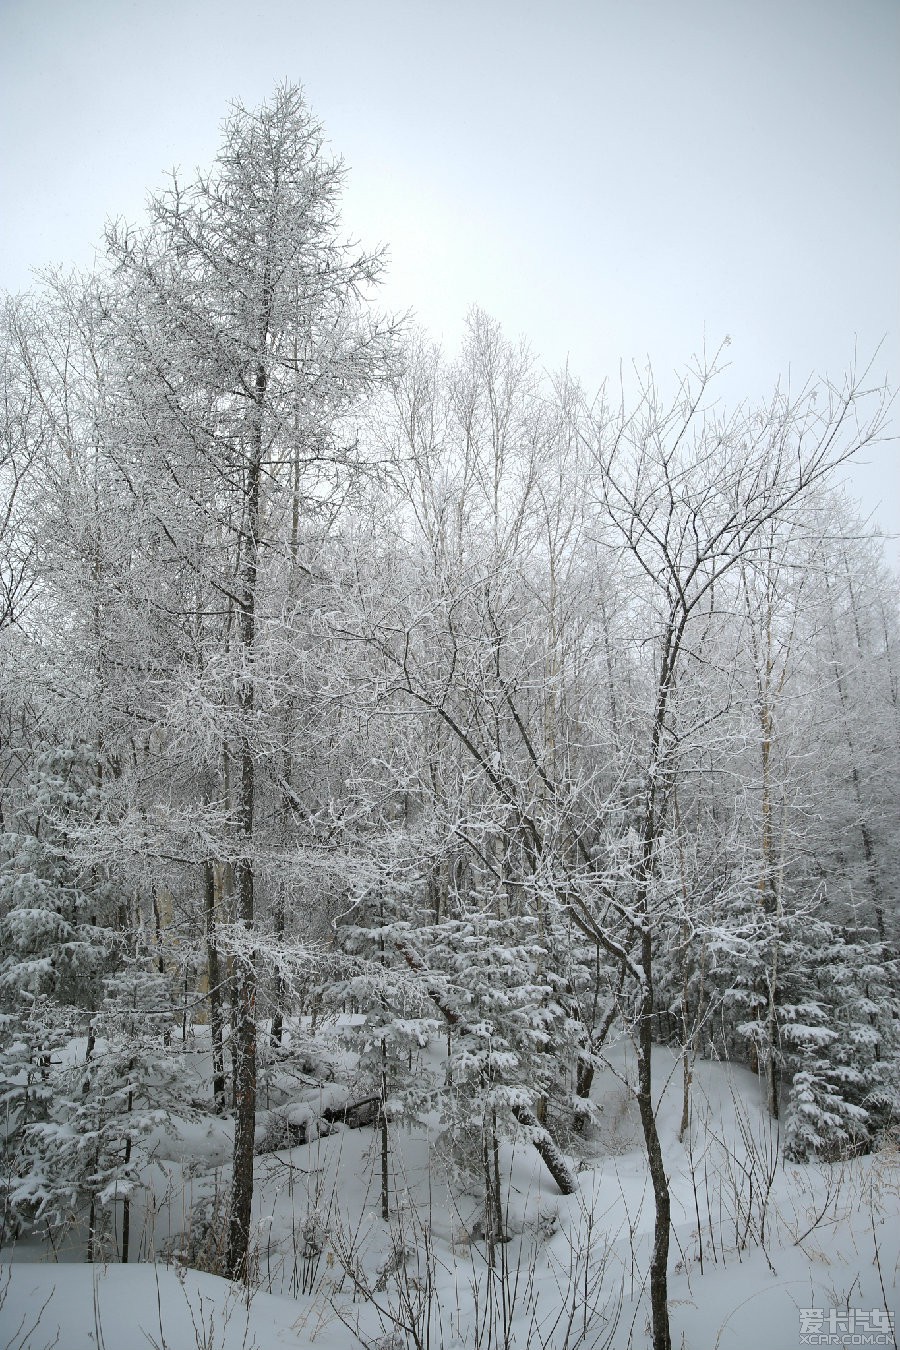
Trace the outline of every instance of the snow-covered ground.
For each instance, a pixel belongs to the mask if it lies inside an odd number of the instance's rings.
[[[381,1136],[370,1128],[348,1129],[257,1158],[255,1213],[255,1287],[248,1292],[172,1258],[174,1252],[213,1269],[229,1184],[229,1126],[213,1117],[197,1117],[157,1140],[153,1205],[133,1213],[132,1263],[85,1266],[82,1245],[58,1248],[57,1261],[28,1243],[6,1251],[0,1290],[0,1346],[12,1350],[135,1350],[303,1347],[481,1347],[643,1347],[649,1345],[647,1271],[654,1212],[635,1105],[627,1090],[630,1049],[623,1043],[594,1084],[600,1119],[587,1139],[570,1142],[580,1184],[577,1195],[562,1198],[526,1138],[504,1145],[500,1152],[506,1242],[495,1245],[493,1274],[479,1224],[484,1206],[473,1180],[449,1161],[438,1123],[390,1126],[390,1222],[380,1218]],[[694,1066],[691,1130],[680,1143],[681,1067],[669,1051],[658,1049],[654,1068],[663,1092],[659,1122],[673,1198],[670,1308],[674,1347],[696,1350],[787,1350],[810,1343],[893,1344],[887,1315],[895,1313],[900,1246],[900,1159],[890,1150],[835,1165],[783,1164],[756,1078],[745,1069],[704,1062]],[[293,1125],[315,1114],[308,1085],[289,1113]],[[332,1105],[341,1093],[327,1084],[321,1103]],[[170,1262],[134,1260],[167,1249]]]

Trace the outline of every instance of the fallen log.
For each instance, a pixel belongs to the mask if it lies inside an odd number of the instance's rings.
[[[515,1119],[529,1130],[529,1138],[563,1195],[573,1195],[578,1189],[577,1180],[560,1149],[547,1130],[541,1126],[531,1107],[523,1105],[515,1105],[510,1108]]]

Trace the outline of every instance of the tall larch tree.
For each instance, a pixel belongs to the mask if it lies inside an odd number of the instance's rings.
[[[151,199],[149,226],[138,232],[119,225],[109,232],[109,246],[125,291],[120,313],[131,358],[132,451],[140,455],[141,473],[159,499],[159,518],[187,564],[203,572],[207,610],[227,616],[235,692],[222,717],[224,756],[231,781],[217,785],[235,879],[236,915],[248,955],[237,963],[237,1023],[234,1029],[237,1118],[226,1272],[235,1279],[246,1274],[253,1182],[258,973],[253,953],[259,851],[256,844],[258,797],[279,764],[271,666],[260,659],[268,624],[279,612],[273,593],[291,552],[291,520],[299,507],[314,523],[346,488],[358,459],[347,415],[363,391],[379,378],[390,348],[390,328],[371,312],[366,301],[382,270],[382,259],[341,241],[339,212],[344,166],[325,152],[322,132],[297,87],[284,86],[257,111],[234,105],[213,170],[185,184],[173,173],[169,188]]]

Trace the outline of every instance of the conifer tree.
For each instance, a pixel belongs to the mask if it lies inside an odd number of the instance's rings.
[[[236,1076],[237,1113],[227,1270],[233,1278],[244,1276],[249,1239],[256,1095],[257,973],[251,938],[257,918],[258,798],[276,760],[265,732],[273,697],[262,655],[279,557],[287,557],[291,506],[325,522],[346,489],[355,458],[353,433],[342,421],[363,389],[381,374],[387,350],[386,330],[364,310],[362,296],[380,276],[381,259],[340,242],[339,203],[344,168],[325,154],[322,133],[298,88],[285,86],[256,111],[236,105],[224,128],[222,147],[212,170],[187,184],[174,177],[168,190],[151,198],[150,223],[144,231],[112,230],[108,244],[127,298],[123,303],[124,337],[130,347],[132,418],[143,427],[142,459],[157,475],[150,487],[184,563],[204,569],[208,605],[227,610],[235,691],[222,711],[222,737],[232,769],[232,782],[220,793],[233,824],[226,847],[234,865],[236,917],[251,945],[237,969]]]

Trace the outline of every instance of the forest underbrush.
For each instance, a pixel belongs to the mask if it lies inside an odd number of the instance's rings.
[[[109,1203],[92,1265],[85,1264],[86,1215],[73,1213],[68,1230],[46,1241],[34,1233],[4,1248],[0,1343],[8,1350],[99,1350],[298,1347],[445,1350],[467,1347],[633,1350],[650,1342],[647,1275],[653,1232],[653,1202],[633,1091],[634,1048],[627,1037],[612,1045],[594,1082],[594,1122],[565,1141],[580,1184],[575,1195],[561,1196],[522,1129],[491,1142],[490,1177],[500,1183],[496,1194],[486,1185],[481,1131],[448,1130],[437,1109],[416,1120],[391,1110],[385,1133],[378,1117],[352,1129],[340,1115],[368,1092],[340,1026],[316,1062],[287,1050],[266,1057],[257,1124],[252,1256],[244,1285],[223,1279],[232,1135],[231,1120],[196,1107],[157,1126],[140,1188],[131,1195],[131,1259],[121,1262],[121,1204]],[[689,1128],[680,1140],[681,1060],[660,1046],[653,1065],[663,1089],[656,1113],[673,1197],[669,1308],[676,1345],[721,1350],[803,1344],[801,1327],[836,1325],[850,1343],[889,1344],[900,1253],[900,1157],[894,1147],[831,1163],[786,1163],[756,1075],[741,1066],[701,1061],[694,1064]],[[445,1072],[443,1041],[434,1041],[422,1050],[417,1072],[438,1082]],[[184,1077],[208,1075],[203,1040],[196,1037],[183,1054]],[[853,1324],[881,1340],[850,1341]],[[382,1217],[387,1159],[387,1218]]]

